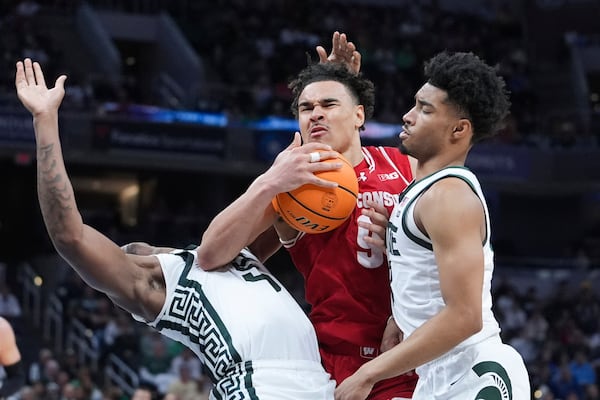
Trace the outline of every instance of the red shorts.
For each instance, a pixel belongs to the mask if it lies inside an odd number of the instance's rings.
[[[395,398],[407,399],[411,399],[418,379],[417,373],[412,372],[403,375],[378,382],[373,388],[366,400],[391,400]],[[370,360],[359,356],[352,356],[327,353],[321,349],[322,362],[325,369],[338,384],[351,375],[363,364]]]

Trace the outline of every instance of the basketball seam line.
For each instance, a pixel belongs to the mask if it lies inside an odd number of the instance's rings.
[[[331,220],[337,221],[342,220],[344,220],[349,217],[333,217],[321,214],[314,210],[310,208],[309,208],[302,203],[295,197],[290,193],[286,192],[287,195],[299,205],[306,210],[311,212],[318,216]]]

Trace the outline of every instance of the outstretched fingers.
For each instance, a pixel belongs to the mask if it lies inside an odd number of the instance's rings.
[[[64,91],[64,84],[67,78],[67,76],[66,75],[62,75],[58,77],[55,82],[55,88],[59,88],[60,90]]]
[[[27,58],[24,61],[25,72],[25,76],[27,81],[27,84],[31,86],[36,84],[35,73],[33,67],[33,63],[31,59]]]
[[[24,65],[22,61],[18,61],[16,64],[15,85],[18,88],[22,87],[27,85],[27,82],[24,69]]]
[[[352,72],[356,74],[360,73],[361,63],[361,54],[358,52],[354,43],[349,41],[346,34],[335,31],[332,37],[332,46],[331,53],[328,54],[323,46],[317,46],[317,53],[319,57],[319,62],[324,63],[329,62],[340,63],[344,65]]]
[[[45,81],[44,75],[40,65],[37,61],[32,63],[35,80],[37,84],[45,88],[47,88]]]
[[[324,47],[319,45],[319,46],[316,47],[316,50],[319,57],[319,62],[322,63],[326,63],[328,60],[328,56],[326,51]]]

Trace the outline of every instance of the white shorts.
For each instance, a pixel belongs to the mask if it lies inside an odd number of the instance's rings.
[[[515,349],[504,343],[496,336],[459,350],[452,351],[438,359],[427,364],[417,369],[419,379],[412,400],[478,400],[482,399],[523,400],[529,400],[531,396],[529,378],[523,359]]]

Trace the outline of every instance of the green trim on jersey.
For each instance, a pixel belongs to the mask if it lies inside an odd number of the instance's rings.
[[[433,247],[431,243],[418,237],[410,231],[406,222],[408,208],[409,209],[413,202],[417,199],[434,184],[446,178],[458,178],[465,182],[477,196],[482,204],[482,208],[484,206],[483,199],[481,199],[473,183],[467,178],[461,175],[451,174],[447,175],[444,175],[434,180],[418,192],[408,203],[405,207],[402,216],[402,228],[407,237],[417,244],[433,252]],[[488,216],[484,208],[484,215],[486,224],[485,235],[482,245],[483,245],[487,242],[489,233],[487,228],[488,222]],[[421,182],[435,174],[450,168],[458,168],[470,171],[468,168],[455,166],[456,167],[448,167],[429,175],[417,182]],[[400,201],[403,198],[413,184],[410,184],[400,196]],[[426,236],[428,236],[425,233],[421,232]]]
[[[166,313],[176,321],[166,321],[162,318],[156,325],[157,330],[168,329],[179,332],[192,342],[202,347],[207,373],[215,385],[212,392],[216,399],[223,399],[238,391],[247,392],[250,400],[258,400],[255,390],[252,386],[252,377],[253,369],[251,361],[242,363],[241,357],[233,344],[231,335],[218,314],[206,296],[200,283],[187,279],[188,274],[193,266],[194,256],[187,251],[175,253],[185,261],[185,266],[178,281],[178,286],[174,292],[181,301],[174,301],[170,303],[170,308]],[[194,331],[190,329],[191,318],[182,316],[181,308],[195,307],[184,315],[191,315],[197,318],[193,327]],[[201,310],[197,310],[194,304],[202,304]],[[236,371],[231,371],[231,365],[236,366]],[[199,297],[197,301],[192,300],[194,296]],[[183,320],[186,324],[176,322]]]
[[[423,189],[406,204],[404,211],[402,215],[402,223],[401,225],[404,232],[407,237],[417,244],[433,252],[433,248],[431,243],[424,240],[412,233],[409,229],[406,221],[408,212],[414,201],[420,198],[421,194],[437,181],[434,181]],[[423,235],[427,236],[426,234]]]

